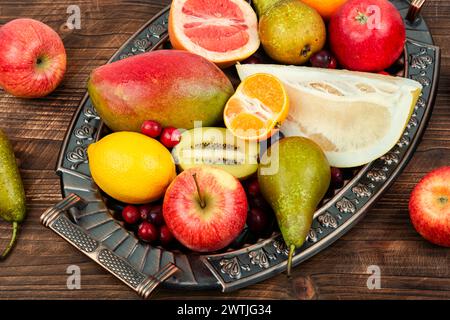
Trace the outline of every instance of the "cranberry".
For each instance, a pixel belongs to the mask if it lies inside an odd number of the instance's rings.
[[[249,212],[248,211],[247,222],[248,227],[251,232],[256,234],[260,234],[267,230],[269,226],[269,220],[267,215],[264,211],[259,208],[251,208]]]
[[[125,222],[130,225],[135,224],[140,220],[140,214],[138,208],[134,206],[130,205],[127,205],[122,211],[122,217]]]
[[[262,62],[262,60],[257,56],[253,55],[251,56],[242,62],[244,64],[261,64]]]
[[[146,221],[143,221],[139,226],[138,231],[138,235],[141,240],[147,242],[151,243],[157,240],[158,238],[158,231],[156,227],[152,224]]]
[[[163,214],[162,213],[162,206],[160,205],[153,205],[151,209],[148,216],[148,220],[152,223],[157,226],[161,226],[165,223]]]
[[[253,207],[263,210],[265,212],[271,212],[272,210],[270,206],[267,202],[263,197],[263,196],[259,194],[253,197],[250,197],[250,205],[253,209]]]
[[[323,50],[313,55],[310,59],[310,61],[313,67],[323,68],[336,69],[337,67],[337,62],[336,58],[327,50]]]
[[[331,57],[328,67],[328,69],[336,69],[337,67],[337,59],[335,57]]]
[[[340,188],[343,186],[344,182],[344,176],[342,170],[338,168],[332,167],[331,170],[331,180],[332,186],[336,189]]]
[[[140,216],[143,221],[145,221],[149,220],[149,218],[152,207],[150,204],[140,205],[139,210]]]
[[[146,120],[148,121],[144,121],[141,127],[141,133],[150,137],[155,138],[159,137],[162,131],[162,127],[161,124],[155,121],[151,120]]]
[[[161,225],[160,231],[159,238],[162,246],[165,247],[169,246],[173,240],[174,239],[173,235],[167,226],[168,225],[163,225],[162,227]]]
[[[174,147],[180,142],[181,138],[181,133],[177,128],[171,127],[166,127],[168,128],[164,128],[161,135],[160,140],[161,143],[168,148],[172,148]]]
[[[248,183],[247,191],[250,196],[254,197],[260,194],[260,190],[259,183],[257,179],[258,178],[253,178],[255,179],[250,180],[249,185]]]

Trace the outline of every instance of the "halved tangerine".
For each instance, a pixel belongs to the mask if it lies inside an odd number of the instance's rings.
[[[189,51],[202,56],[223,68],[234,64],[235,62],[244,60],[254,53],[259,48],[260,44],[257,27],[258,24],[256,15],[248,2],[241,0],[173,0],[170,11],[169,22],[169,35],[172,46],[176,49]]]
[[[284,86],[280,80],[274,76],[267,74],[260,73],[247,78],[240,84],[235,93],[229,100],[226,105],[224,111],[224,121],[227,128],[236,136],[245,140],[260,141],[268,138],[273,135],[281,124],[286,119],[289,109],[289,99]]]

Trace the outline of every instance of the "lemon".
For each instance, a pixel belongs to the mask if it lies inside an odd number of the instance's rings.
[[[163,196],[167,188],[176,175],[175,165],[170,152],[158,141],[142,134],[131,132],[117,132],[106,136],[97,142],[88,147],[89,166],[93,178],[95,182],[102,190],[115,199],[126,203],[135,204],[147,203],[158,199]]]
[[[375,160],[389,151],[399,140],[410,118],[422,89],[421,84],[410,79],[367,73],[305,67],[270,65],[237,65],[239,75],[242,80],[256,73],[267,73],[276,76],[285,84],[291,103],[289,113],[281,129],[285,136],[303,136],[311,139],[321,146],[327,157],[331,166],[344,168],[360,166]]]

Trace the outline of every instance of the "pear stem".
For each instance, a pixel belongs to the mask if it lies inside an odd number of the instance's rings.
[[[5,259],[11,250],[17,238],[18,224],[17,222],[13,222],[13,227],[12,236],[10,242],[3,252],[1,256],[0,257],[1,259]]]
[[[196,176],[196,173],[195,173],[193,174],[192,174],[195,184],[199,198],[200,204],[200,206],[202,209],[206,207],[206,204],[201,194],[200,190]]]
[[[287,276],[290,277],[291,277],[292,262],[295,251],[295,245],[291,244],[289,248],[289,252],[287,266]]]

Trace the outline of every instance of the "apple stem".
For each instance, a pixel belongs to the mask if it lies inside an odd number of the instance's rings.
[[[206,207],[206,204],[201,194],[200,190],[196,176],[196,173],[192,174],[196,187],[200,202],[200,205],[202,209]]]

